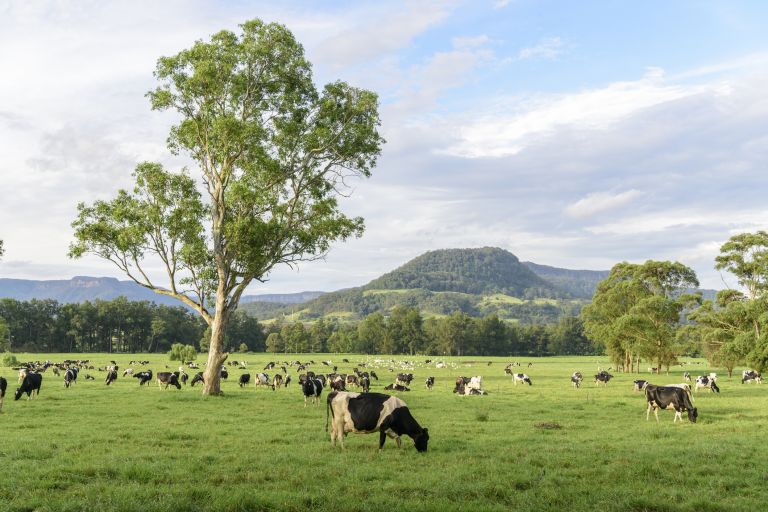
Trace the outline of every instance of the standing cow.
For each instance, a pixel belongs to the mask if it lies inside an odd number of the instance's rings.
[[[35,395],[39,396],[42,380],[42,374],[30,371],[26,373],[26,374],[19,388],[17,388],[15,395],[15,400],[18,400],[22,394],[26,393],[28,397],[28,400],[34,398]]]
[[[2,410],[2,408],[7,387],[7,381],[4,377],[0,377],[0,413]]]
[[[315,405],[319,404],[319,400],[323,389],[323,385],[321,381],[317,379],[309,379],[304,382],[302,386],[303,394],[304,394],[305,406],[306,408],[308,399],[311,399]]]
[[[64,383],[66,389],[71,385],[75,383],[77,378],[78,372],[77,368],[71,368],[66,371],[64,378]]]
[[[413,440],[417,451],[422,452],[427,451],[429,436],[427,428],[422,428],[413,417],[404,401],[399,398],[385,394],[373,393],[331,392],[327,398],[326,423],[326,432],[328,428],[329,416],[331,423],[331,443],[335,448],[337,439],[344,449],[344,438],[348,432],[361,433],[380,432],[379,450],[382,449],[387,436],[394,438],[399,449],[401,445],[401,435],[409,435]]]

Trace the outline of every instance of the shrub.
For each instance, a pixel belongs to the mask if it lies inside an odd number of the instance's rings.
[[[241,343],[239,347],[239,352],[244,353],[248,352],[248,347],[245,343]]]
[[[3,357],[3,366],[9,367],[16,366],[17,366],[19,362],[15,355],[9,352],[6,352]]]
[[[196,349],[190,345],[184,345],[180,343],[173,344],[169,353],[169,359],[172,361],[192,361],[196,359],[197,353]]]

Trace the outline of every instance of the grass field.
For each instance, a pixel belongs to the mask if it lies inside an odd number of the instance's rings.
[[[62,379],[46,371],[39,399],[13,401],[17,375],[7,367],[0,371],[10,382],[2,415],[0,511],[176,511],[189,510],[374,511],[379,510],[662,511],[727,511],[764,510],[768,501],[767,431],[768,387],[731,381],[719,368],[721,396],[698,392],[699,422],[672,424],[673,412],[661,411],[661,424],[646,420],[644,396],[631,390],[635,375],[616,375],[607,388],[596,388],[588,378],[581,389],[570,388],[569,375],[576,369],[591,377],[600,363],[596,357],[573,358],[519,359],[535,365],[519,369],[532,377],[533,386],[514,385],[502,372],[507,359],[490,359],[448,358],[449,367],[438,370],[416,358],[414,390],[400,394],[420,424],[430,428],[429,452],[417,453],[408,437],[399,450],[390,439],[381,453],[376,450],[378,435],[349,435],[346,451],[333,450],[324,429],[325,407],[305,407],[298,385],[276,391],[237,387],[238,370],[232,371],[221,398],[202,398],[199,388],[161,391],[156,385],[140,389],[136,379],[122,377],[110,387],[103,385],[104,372],[83,371],[73,387],[65,390]],[[153,371],[176,367],[162,355],[124,355],[90,354],[70,356],[90,359],[98,367],[114,357],[123,368],[130,359],[150,359]],[[488,395],[463,397],[450,393],[457,375],[482,375]],[[305,361],[331,359],[346,373],[354,365],[341,363],[342,356],[356,362],[374,359],[365,356],[314,354],[276,358]],[[231,356],[248,361],[252,375],[274,357],[263,354]],[[385,363],[371,391],[379,391],[394,379]],[[681,382],[682,368],[673,375],[649,378],[654,384]],[[68,355],[20,354],[20,360],[39,359],[64,360]],[[694,374],[713,371],[702,362],[685,367]],[[432,392],[424,389],[423,380],[431,374],[438,380]],[[86,372],[98,380],[85,381]]]

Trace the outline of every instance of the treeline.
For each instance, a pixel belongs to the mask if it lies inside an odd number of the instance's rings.
[[[373,354],[405,354],[502,356],[517,355],[543,356],[548,355],[580,355],[600,353],[601,349],[597,348],[585,337],[580,319],[573,317],[565,317],[555,324],[520,325],[506,322],[493,315],[477,318],[458,311],[446,317],[424,319],[417,308],[397,305],[388,317],[375,312],[356,324],[319,319],[312,323],[275,321],[268,329],[266,351],[275,353],[298,352],[331,352]]]
[[[355,323],[344,323],[321,318],[311,322],[287,322],[280,319],[269,325],[263,325],[242,311],[236,311],[230,322],[224,346],[231,352],[334,352],[374,354],[492,355],[563,355],[592,354],[600,351],[584,336],[581,321],[575,317],[565,317],[555,324],[522,325],[505,322],[495,315],[478,318],[459,312],[440,318],[425,319],[416,307],[396,306],[388,317],[376,312]],[[146,301],[136,302],[121,297],[110,301],[101,300],[62,304],[54,300],[19,301],[12,299],[0,299],[0,351],[31,352],[100,352],[117,353],[168,352],[175,343],[207,349],[210,331],[198,315],[183,307],[171,307]]]
[[[124,296],[110,301],[100,300],[63,304],[53,300],[20,301],[12,299],[0,299],[0,349],[5,350],[36,352],[167,352],[173,343],[180,343],[199,346],[205,335],[206,325],[198,315],[183,307],[172,307],[145,301],[128,301]],[[238,345],[245,342],[251,350],[264,350],[264,335],[258,322],[241,312],[235,315],[230,328],[229,337],[238,339]]]

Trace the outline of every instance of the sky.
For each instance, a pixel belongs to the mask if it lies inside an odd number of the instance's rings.
[[[93,256],[71,261],[67,255],[77,203],[112,198],[119,188],[131,188],[131,173],[138,162],[151,160],[179,166],[164,145],[173,115],[151,111],[146,93],[156,85],[152,72],[159,57],[173,54],[223,29],[238,32],[238,24],[254,17],[286,25],[303,45],[318,86],[340,79],[378,93],[385,146],[371,178],[354,182],[352,194],[340,203],[347,214],[366,218],[365,235],[334,246],[324,260],[276,270],[248,293],[284,293],[360,286],[428,250],[492,246],[509,250],[522,260],[566,268],[608,270],[619,261],[676,260],[694,268],[704,288],[736,287],[735,278],[714,270],[714,259],[729,236],[768,228],[768,95],[768,1],[656,1],[634,2],[518,0],[382,1],[70,1],[0,0],[0,236],[5,246],[0,277],[27,279],[66,279],[79,275],[124,277],[114,266]]]

